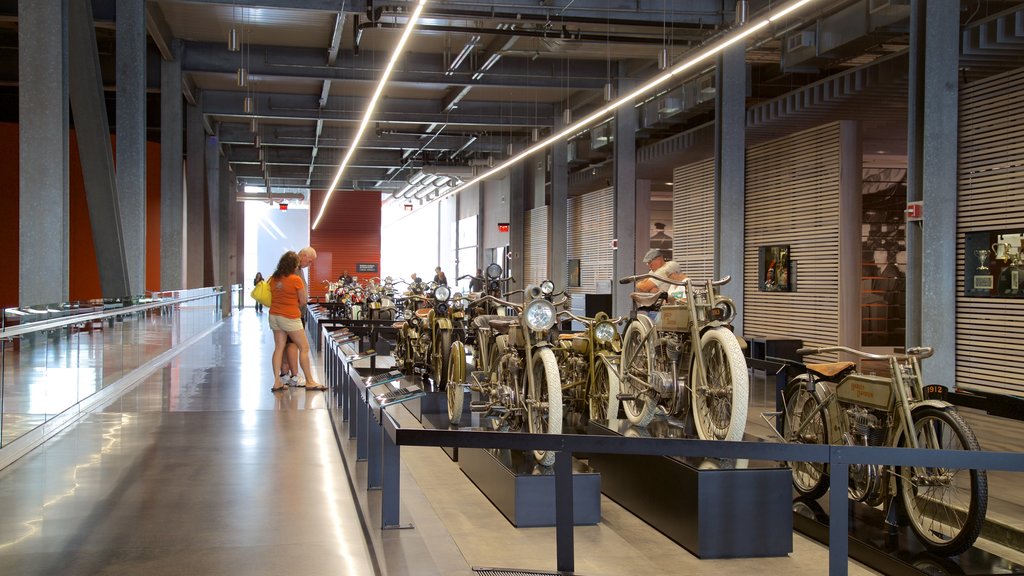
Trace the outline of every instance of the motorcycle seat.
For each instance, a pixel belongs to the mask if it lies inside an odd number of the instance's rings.
[[[586,335],[583,333],[563,333],[559,335],[559,340],[572,340],[577,337],[583,337]]]
[[[845,361],[841,362],[816,364],[805,364],[807,370],[816,375],[825,378],[831,378],[843,372],[853,368],[857,365],[851,361]]]
[[[508,316],[492,315],[478,315],[473,318],[473,324],[479,328],[488,328],[490,319],[508,319]]]
[[[422,309],[418,309],[415,311],[415,315],[420,318],[426,319],[429,315],[430,313],[430,309],[428,308],[424,308]]]
[[[639,309],[651,309],[657,306],[661,300],[668,298],[666,292],[651,293],[641,292],[634,292],[630,294],[631,299],[636,303]]]
[[[401,330],[401,329],[405,327],[406,323],[407,322],[403,321],[401,322],[397,322],[393,324],[392,325],[393,328]]]
[[[489,320],[488,324],[490,328],[499,334],[508,334],[510,327],[518,322],[517,318],[495,318]]]

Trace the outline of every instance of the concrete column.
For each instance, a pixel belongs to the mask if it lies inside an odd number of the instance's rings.
[[[208,240],[205,246],[205,284],[212,286],[226,286],[223,271],[220,266],[221,235],[221,196],[222,192],[220,171],[221,165],[220,159],[219,140],[216,135],[206,136],[205,145],[206,197],[208,214],[206,236]]]
[[[568,278],[567,245],[567,204],[568,182],[568,155],[566,142],[558,142],[551,147],[551,202],[549,210],[548,232],[549,250],[548,254],[549,278],[554,282],[556,293],[567,288]],[[561,130],[565,126],[562,114],[556,114],[553,123],[556,132]]]
[[[140,295],[145,291],[146,249],[146,67],[147,33],[145,25],[145,3],[134,0],[116,0],[116,183],[123,233],[130,295]]]
[[[184,224],[183,149],[183,108],[181,58],[181,40],[172,40],[173,60],[161,62],[161,248],[160,252],[161,280],[161,290],[177,290],[185,287],[184,251],[185,231]]]
[[[619,106],[614,121],[615,130],[614,149],[614,201],[615,209],[614,236],[619,244],[614,256],[613,278],[611,278],[613,299],[613,316],[628,314],[631,308],[631,301],[629,296],[634,286],[618,284],[618,278],[634,274],[636,269],[636,224],[635,220],[636,202],[636,148],[635,135],[637,127],[637,117],[632,102]],[[635,80],[625,77],[626,71],[625,64],[619,64],[618,93],[622,95],[635,87]]]
[[[928,339],[920,343],[935,348],[938,353],[922,365],[926,382],[952,388],[955,384],[955,362],[956,256],[958,125],[959,2],[951,0],[931,0],[926,3],[924,49],[923,91],[916,102],[917,106],[923,105],[922,146],[919,155],[922,197],[926,210],[920,245],[921,262],[921,337]]]
[[[19,133],[19,305],[26,305],[66,301],[69,293],[69,185],[68,181],[69,119],[69,88],[67,58],[68,34],[68,8],[66,0],[18,0]]]
[[[861,341],[861,282],[863,266],[862,230],[863,198],[862,170],[863,158],[862,141],[858,121],[847,120],[840,123],[840,170],[839,291],[839,345],[859,349]]]
[[[509,249],[511,257],[509,264],[514,281],[510,283],[510,291],[525,288],[524,252],[525,248],[525,210],[528,179],[533,177],[529,162],[519,162],[509,168],[509,220],[510,224],[509,239]]]
[[[128,280],[127,261],[114,167],[114,162],[91,3],[76,0],[69,3],[69,66],[70,98],[75,121],[76,136],[101,287],[103,296],[110,299],[132,295]]]
[[[634,186],[635,194],[635,202],[634,225],[637,232],[637,240],[634,246],[634,262],[643,269],[642,257],[650,248],[649,232],[651,225],[651,184],[649,180],[643,179],[637,179]]]
[[[736,304],[738,312],[732,323],[737,334],[743,334],[743,291],[745,220],[745,100],[747,89],[747,76],[745,60],[745,45],[739,45],[728,49],[718,57],[716,100],[715,145],[715,277],[731,276],[732,281],[721,288],[722,294],[731,297]]]
[[[205,171],[205,133],[202,120],[202,114],[198,106],[188,105],[186,113],[186,178],[185,211],[186,251],[185,256],[186,288],[202,288],[205,281]]]
[[[232,310],[230,293],[230,287],[239,281],[234,269],[234,263],[236,258],[234,226],[235,214],[233,205],[237,203],[234,198],[233,176],[230,172],[229,166],[226,156],[218,155],[219,192],[218,196],[219,202],[218,208],[219,220],[218,224],[220,241],[217,253],[219,260],[218,264],[221,282],[228,295],[222,299],[222,313],[224,317],[230,316]]]

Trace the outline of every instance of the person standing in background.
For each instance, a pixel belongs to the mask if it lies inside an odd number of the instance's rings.
[[[257,272],[255,277],[253,281],[253,287],[257,286],[260,282],[264,281],[264,278],[260,272]],[[257,314],[261,314],[264,307],[259,301],[255,301],[255,309]]]
[[[282,255],[274,274],[269,281],[273,293],[272,302],[269,312],[269,324],[274,333],[275,347],[272,359],[273,372],[275,376],[275,384],[271,390],[275,392],[283,390],[288,386],[276,376],[281,372],[282,362],[286,346],[289,341],[294,342],[298,349],[298,362],[306,376],[307,382],[305,388],[309,390],[325,390],[326,388],[314,380],[310,365],[309,346],[301,320],[301,309],[306,306],[307,294],[305,285],[298,273],[300,257],[295,253],[290,251]]]

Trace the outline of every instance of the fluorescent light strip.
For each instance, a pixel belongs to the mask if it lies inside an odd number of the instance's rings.
[[[566,137],[580,132],[588,126],[604,118],[620,106],[663,84],[675,76],[716,55],[731,46],[745,39],[773,22],[815,0],[799,0],[791,5],[784,8],[778,13],[747,24],[730,36],[709,47],[684,62],[589,115],[510,158],[501,164],[450,190],[447,195],[453,195],[503,170],[538,151]]]
[[[380,81],[368,105],[361,123],[352,141],[326,194],[318,214],[312,226],[314,230],[321,220],[346,167],[354,154],[375,110],[378,101],[403,50],[421,15],[427,0],[419,0],[418,4],[408,20],[407,25],[384,71]]]

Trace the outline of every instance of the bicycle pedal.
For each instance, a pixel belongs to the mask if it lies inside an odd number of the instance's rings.
[[[470,411],[479,413],[480,412],[486,412],[491,404],[485,401],[471,401],[470,406]]]

